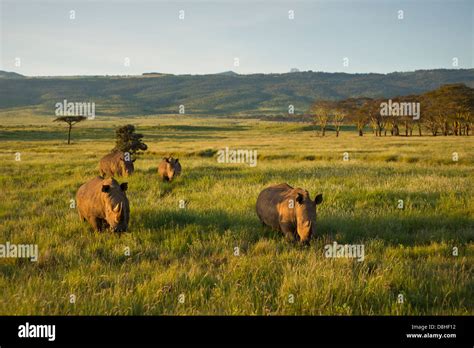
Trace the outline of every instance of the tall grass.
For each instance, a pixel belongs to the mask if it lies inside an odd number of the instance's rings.
[[[88,121],[75,127],[72,134],[73,145],[65,145],[65,128],[51,124],[49,119],[26,115],[24,124],[20,114],[14,123],[10,117],[0,130],[0,243],[38,243],[40,255],[38,262],[21,259],[0,259],[0,314],[193,314],[267,315],[458,314],[474,314],[474,202],[474,150],[472,137],[358,137],[354,132],[344,131],[338,139],[332,134],[322,138],[306,125],[248,120],[180,117],[116,118]],[[144,135],[150,149],[135,162],[136,174],[121,181],[128,181],[131,210],[130,232],[120,235],[92,232],[89,226],[80,222],[76,210],[70,208],[70,201],[81,184],[98,174],[98,160],[113,147],[114,126],[133,122]],[[324,200],[318,211],[317,234],[308,248],[288,243],[282,236],[261,226],[255,213],[255,202],[259,192],[268,185],[283,182],[308,189],[312,196],[323,192]],[[225,147],[258,150],[257,167],[240,164],[219,164],[214,152]],[[330,259],[324,257],[324,245],[334,242],[365,245],[364,262],[344,258]],[[157,166],[161,157],[169,154],[179,157],[184,174],[171,184],[158,181]],[[458,152],[459,162],[452,161],[452,152]],[[179,200],[187,201],[185,210],[179,207]],[[21,152],[21,161],[15,161],[15,152]],[[350,161],[343,161],[343,152],[348,152]],[[453,247],[458,247],[459,256],[453,256]],[[401,198],[405,209],[396,208]],[[76,296],[75,304],[70,303],[71,294]],[[405,302],[398,303],[400,293]]]

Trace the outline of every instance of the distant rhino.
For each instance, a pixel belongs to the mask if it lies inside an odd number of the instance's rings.
[[[99,167],[100,172],[101,176],[105,177],[109,176],[111,177],[116,175],[119,176],[128,176],[134,172],[134,167],[133,163],[136,160],[132,160],[130,153],[126,152],[117,151],[113,151],[105,156],[100,160]]]
[[[108,178],[96,177],[80,187],[76,195],[76,200],[80,218],[84,221],[88,221],[96,231],[101,231],[109,229],[115,232],[125,232],[128,227],[130,211],[128,198],[125,193],[128,187],[127,183],[119,184],[114,178]]]
[[[308,191],[300,188],[294,188],[285,183],[284,184],[274,185],[263,190],[258,197],[256,206],[257,214],[262,223],[276,230],[282,231],[289,240],[298,240],[304,244],[308,244],[313,234],[315,234],[316,220],[316,206],[322,202],[322,194],[318,194],[313,202],[310,198]]]
[[[172,181],[173,179],[181,174],[181,166],[179,162],[179,159],[175,159],[172,157],[165,157],[161,162],[158,167],[158,173],[160,177],[163,181]]]

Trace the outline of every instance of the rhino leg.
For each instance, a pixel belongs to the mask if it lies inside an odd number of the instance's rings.
[[[284,234],[286,239],[292,242],[293,242],[297,239],[295,239],[295,235],[293,231],[293,227],[292,225],[288,223],[284,223],[280,222],[280,229],[283,233]]]
[[[262,218],[258,212],[257,210],[257,214],[258,218],[260,221],[262,225],[262,229],[263,229],[267,226],[266,225]]]
[[[93,227],[94,231],[100,231],[100,219],[95,217],[92,217],[88,219],[88,220],[92,227]]]
[[[99,231],[103,231],[108,229],[109,226],[106,220],[105,219],[97,218],[98,223]]]
[[[86,220],[86,219],[81,213],[79,209],[78,211],[79,217],[81,222],[87,221]]]

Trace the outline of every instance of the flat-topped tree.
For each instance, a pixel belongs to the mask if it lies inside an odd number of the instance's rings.
[[[68,128],[68,144],[70,144],[70,140],[71,130],[73,125],[87,119],[87,117],[83,116],[60,116],[62,117],[58,117],[52,122],[57,122],[59,121],[67,123],[69,127]]]

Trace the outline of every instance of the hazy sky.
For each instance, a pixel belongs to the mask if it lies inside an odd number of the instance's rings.
[[[215,73],[230,70],[245,74],[254,73],[288,72],[292,68],[317,71],[374,72],[410,71],[416,69],[453,68],[453,57],[458,58],[459,68],[472,68],[474,56],[474,0],[428,1],[369,0],[365,1],[242,1],[63,1],[1,0],[1,39],[0,70],[14,71],[26,75],[73,75],[136,74],[152,71],[180,74]],[[70,19],[70,10],[75,10],[75,19]],[[184,19],[179,19],[179,10],[184,10]],[[289,19],[289,10],[294,10],[294,19]],[[403,19],[398,19],[399,10],[403,10]],[[20,58],[21,66],[15,66],[16,58]],[[234,66],[235,58],[239,59],[240,66]],[[130,66],[125,66],[126,58],[130,59]],[[343,66],[345,56],[349,66]]]

